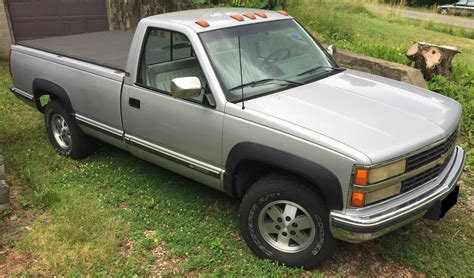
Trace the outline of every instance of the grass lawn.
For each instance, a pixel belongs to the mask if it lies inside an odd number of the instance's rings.
[[[0,137],[9,183],[12,187],[14,208],[0,217],[0,274],[85,275],[146,275],[197,274],[273,276],[292,276],[302,274],[313,276],[349,275],[362,276],[426,274],[437,276],[474,276],[473,161],[469,161],[468,170],[463,176],[460,202],[440,223],[422,220],[413,224],[409,236],[403,237],[394,234],[360,245],[341,243],[337,254],[319,269],[309,272],[289,268],[256,258],[245,245],[238,230],[238,202],[223,194],[136,158],[125,152],[105,145],[95,154],[83,161],[74,161],[57,156],[49,144],[44,127],[42,115],[19,101],[8,90],[10,83],[7,64],[0,61]],[[470,150],[473,142],[472,116],[474,109],[474,45],[472,40],[440,32],[425,30],[422,24],[393,17],[383,17],[368,12],[358,5],[343,9],[333,4],[333,14],[325,12],[320,5],[298,7],[294,0],[289,11],[321,39],[358,52],[405,63],[403,52],[414,39],[459,46],[463,52],[455,61],[455,75],[453,81],[438,79],[429,86],[457,99],[463,104],[465,111],[461,143]]]

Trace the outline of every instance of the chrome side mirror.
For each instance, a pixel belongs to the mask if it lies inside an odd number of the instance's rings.
[[[336,46],[334,45],[330,45],[327,49],[328,53],[332,56],[334,56],[336,54],[337,50]]]
[[[179,78],[174,78],[171,83],[171,95],[176,98],[192,98],[200,96],[202,88],[200,80],[198,77],[183,77]]]

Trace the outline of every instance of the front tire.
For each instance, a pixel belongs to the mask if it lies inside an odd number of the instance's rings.
[[[283,175],[271,174],[260,179],[249,190],[242,201],[240,209],[240,226],[243,237],[250,249],[259,257],[276,261],[292,267],[302,267],[306,269],[314,268],[330,257],[336,248],[336,242],[329,229],[329,213],[324,201],[317,192],[313,190],[309,184],[303,180]]]
[[[84,134],[77,124],[72,118],[71,114],[62,106],[60,102],[52,101],[46,105],[44,113],[45,120],[45,124],[49,140],[58,154],[74,159],[81,159],[86,157],[94,150],[95,145],[92,139]]]

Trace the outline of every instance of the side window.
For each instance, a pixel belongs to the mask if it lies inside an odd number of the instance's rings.
[[[137,79],[137,84],[169,94],[171,93],[171,82],[174,78],[195,76],[199,78],[203,87],[206,86],[206,80],[198,61],[194,54],[191,43],[185,35],[175,32],[157,29],[151,29],[148,33],[146,39],[141,55],[139,73]],[[191,100],[202,102],[203,95]]]
[[[173,47],[172,45],[173,53],[173,59],[176,60],[181,59],[190,58],[194,56],[194,54],[192,50],[191,44],[187,38],[187,37],[181,34],[177,33],[173,33],[172,35],[173,39],[172,38]]]

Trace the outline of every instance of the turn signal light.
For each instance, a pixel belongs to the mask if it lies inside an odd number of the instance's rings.
[[[368,170],[366,169],[357,169],[355,173],[354,184],[359,185],[360,185],[364,186],[368,184]]]
[[[352,192],[352,198],[351,203],[353,207],[361,207],[365,206],[365,204],[366,194],[362,192]]]

